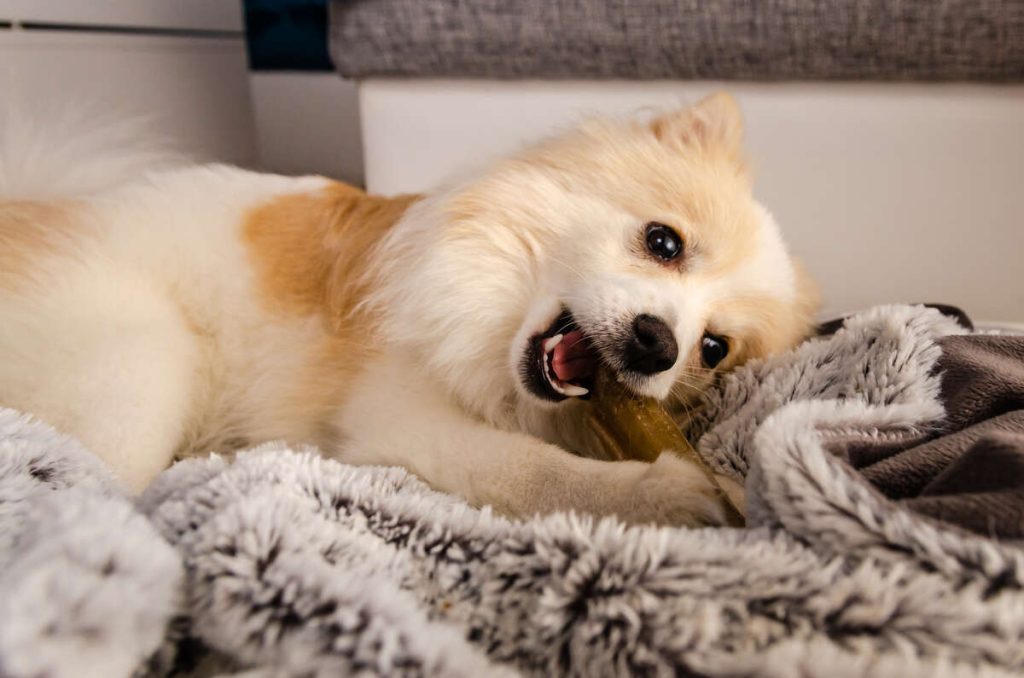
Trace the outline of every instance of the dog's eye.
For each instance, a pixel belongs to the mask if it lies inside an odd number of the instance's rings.
[[[670,226],[657,222],[651,222],[646,225],[645,236],[646,246],[649,252],[663,261],[673,260],[683,252],[683,243],[681,238]]]
[[[729,347],[726,338],[716,336],[709,333],[705,333],[702,339],[701,354],[703,362],[707,368],[714,368],[728,355]]]

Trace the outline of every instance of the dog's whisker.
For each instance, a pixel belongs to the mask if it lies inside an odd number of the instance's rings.
[[[564,261],[553,255],[548,255],[548,258],[553,262],[561,265],[576,275],[580,280],[586,280],[586,276],[585,276],[577,269],[568,263]]]

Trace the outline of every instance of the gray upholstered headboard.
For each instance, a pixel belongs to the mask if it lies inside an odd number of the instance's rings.
[[[509,78],[827,80],[837,79],[1012,82],[1024,80],[1024,2],[1017,0],[581,0],[333,0],[331,7],[330,43],[333,60],[340,73],[355,78],[375,76]]]

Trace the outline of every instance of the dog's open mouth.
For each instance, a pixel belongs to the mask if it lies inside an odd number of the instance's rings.
[[[560,314],[546,331],[533,336],[523,358],[522,370],[525,384],[531,392],[541,398],[557,402],[572,397],[586,397],[589,393],[590,384],[599,362],[598,352],[582,329],[578,326],[569,311],[565,310]]]

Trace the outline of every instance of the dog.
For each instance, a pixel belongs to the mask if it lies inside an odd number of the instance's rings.
[[[653,464],[588,459],[575,423],[597,368],[610,370],[634,393],[686,406],[724,370],[792,346],[808,335],[815,304],[813,286],[786,249],[771,215],[754,200],[742,145],[742,118],[734,99],[722,93],[653,119],[593,120],[496,163],[469,181],[426,195],[380,197],[322,177],[282,177],[217,165],[140,169],[122,155],[91,152],[97,144],[74,140],[89,152],[33,173],[2,152],[0,169],[0,404],[27,412],[80,439],[136,492],[177,459],[276,440],[312,445],[346,464],[401,465],[439,490],[516,517],[569,509],[639,522],[685,525],[718,524],[722,519],[711,485],[696,465],[665,453]],[[67,172],[92,182],[76,194]]]

